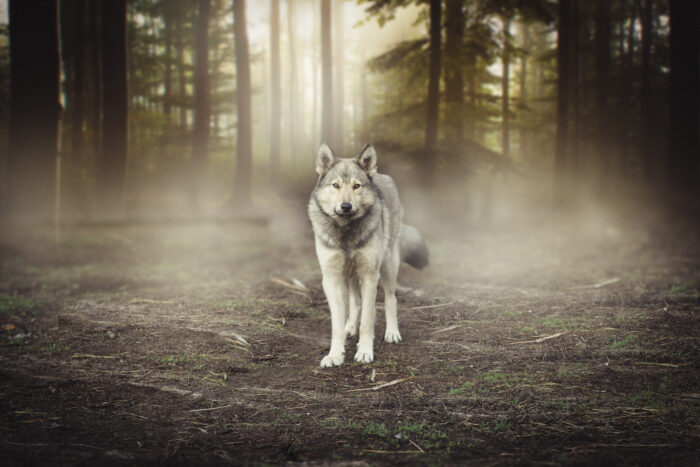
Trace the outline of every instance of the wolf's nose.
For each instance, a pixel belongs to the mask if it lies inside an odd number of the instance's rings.
[[[352,209],[352,204],[350,203],[345,202],[343,203],[342,203],[340,207],[341,207],[342,211],[347,213],[348,212]]]

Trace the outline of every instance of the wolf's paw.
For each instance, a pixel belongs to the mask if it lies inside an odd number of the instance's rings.
[[[344,353],[336,354],[330,354],[330,353],[322,359],[320,365],[323,368],[328,368],[342,365],[344,361]]]
[[[345,326],[345,332],[346,336],[355,336],[357,333],[357,326],[348,322]]]
[[[398,329],[393,331],[387,329],[384,338],[385,342],[390,343],[397,343],[402,341],[402,338]]]
[[[373,351],[370,347],[370,349],[358,349],[354,357],[356,362],[361,363],[371,363],[373,360]]]

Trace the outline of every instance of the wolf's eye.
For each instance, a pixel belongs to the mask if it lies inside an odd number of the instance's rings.
[[[359,184],[354,184],[353,187],[354,191],[355,190],[359,189],[361,185]]]
[[[333,183],[332,185],[334,188],[338,189],[340,188],[338,183]]]

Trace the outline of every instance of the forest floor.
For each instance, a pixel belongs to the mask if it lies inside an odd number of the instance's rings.
[[[318,367],[330,344],[330,322],[309,226],[301,210],[295,222],[275,219],[268,225],[225,223],[77,227],[63,232],[59,249],[51,230],[19,234],[4,227],[0,241],[0,458],[2,465],[254,464],[364,462],[371,464],[624,464],[697,465],[700,448],[700,381],[699,377],[700,245],[695,235],[651,235],[634,228],[586,223],[558,230],[545,223],[524,228],[465,228],[452,223],[432,230],[416,223],[427,235],[433,264],[422,273],[404,265],[400,271],[399,320],[403,343],[383,344],[383,295],[379,294],[374,364],[352,363],[354,342],[348,342],[345,365],[325,370]]]

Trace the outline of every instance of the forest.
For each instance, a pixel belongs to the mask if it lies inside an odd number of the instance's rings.
[[[0,460],[4,465],[289,463],[446,464],[696,464],[698,453],[700,235],[700,1],[675,0],[0,0],[0,395]],[[397,292],[402,343],[383,343],[385,296],[378,294],[375,362],[318,368],[331,343],[331,322],[306,204],[318,178],[313,160],[324,142],[340,157],[354,157],[367,142],[376,148],[378,171],[395,179],[407,221],[423,233],[430,252],[430,266],[422,272],[402,264]]]

